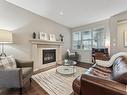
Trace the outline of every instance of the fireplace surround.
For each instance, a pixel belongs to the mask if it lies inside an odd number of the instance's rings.
[[[56,62],[58,64],[62,64],[59,62],[62,62],[62,51],[64,43],[60,41],[52,41],[44,40],[36,39],[32,39],[34,40],[30,40],[30,41],[32,45],[32,58],[34,62],[34,71],[35,71],[51,66],[56,65]],[[48,49],[55,50],[56,54],[55,53],[56,56],[54,57],[56,57],[54,61],[52,62],[47,62],[46,65],[43,59],[43,52],[41,51],[46,50],[50,50]],[[50,64],[50,63],[54,63],[55,64]]]

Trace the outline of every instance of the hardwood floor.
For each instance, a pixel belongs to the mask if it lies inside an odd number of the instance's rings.
[[[48,95],[48,93],[42,88],[33,80],[32,81],[31,86],[30,84],[26,85],[28,86],[23,89],[23,94],[22,95]],[[19,89],[11,89],[3,91],[0,95],[20,95],[19,93]]]
[[[22,95],[50,95],[42,88],[33,80],[32,81],[31,86],[28,82],[27,87],[26,86],[23,90],[23,94]],[[19,89],[7,89],[9,90],[5,90],[1,93],[0,94],[1,95],[20,95],[19,93]],[[78,63],[77,66],[81,67],[88,68],[92,66],[92,64],[90,64]],[[41,72],[45,71],[45,70],[41,71],[43,70],[39,71]],[[48,68],[50,69],[54,68],[53,66],[52,68]],[[73,94],[74,93],[70,94],[73,95]],[[47,70],[49,69],[45,69]],[[39,72],[38,71],[38,73],[39,73]]]

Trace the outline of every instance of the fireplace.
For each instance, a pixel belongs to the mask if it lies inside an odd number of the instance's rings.
[[[53,63],[51,62],[56,62],[56,49],[46,49],[42,50],[43,54],[42,52],[43,55],[42,58],[43,56],[42,60],[43,58],[43,63],[41,64]]]
[[[37,39],[33,39],[35,40],[30,40],[30,41],[32,45],[32,59],[34,62],[34,69],[33,67],[34,71],[38,71],[38,70],[46,68],[52,66],[56,66],[56,63],[61,64],[62,56],[62,50],[64,43],[60,41],[49,41]],[[43,54],[43,50],[45,52],[45,50],[51,50],[55,51],[54,56],[54,60],[49,60],[51,61],[55,61],[53,62],[46,62],[46,57],[44,62],[44,58],[43,57],[47,55],[44,55],[48,53],[44,53]],[[45,64],[48,63],[49,63],[49,64]],[[55,63],[53,64],[50,63]]]

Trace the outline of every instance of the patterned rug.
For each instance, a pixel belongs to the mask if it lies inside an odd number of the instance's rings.
[[[43,72],[40,73],[32,76],[32,78],[49,94],[50,95],[69,95],[73,92],[72,87],[72,83],[75,78],[85,72],[87,69],[82,68],[80,67],[76,67],[76,72],[75,74],[70,76],[64,75],[62,75],[57,72],[56,73],[56,68]]]

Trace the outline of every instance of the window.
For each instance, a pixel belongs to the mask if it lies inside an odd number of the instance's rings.
[[[73,41],[72,39],[73,45],[73,49],[79,49],[86,50],[90,50],[93,48],[91,47],[98,48],[105,47],[105,39],[106,35],[105,37],[105,31],[103,27],[100,28],[92,29],[81,31],[83,32],[73,32],[73,36],[72,34],[73,38]]]
[[[87,50],[91,49],[92,45],[91,41],[92,39],[91,31],[90,30],[82,32],[82,48],[83,50]]]
[[[73,48],[76,49],[81,49],[81,32],[74,32],[73,35]]]
[[[97,28],[99,29],[94,29],[93,32],[93,47],[98,48],[106,47],[105,46],[105,35],[104,28]]]

